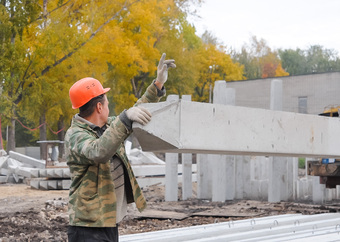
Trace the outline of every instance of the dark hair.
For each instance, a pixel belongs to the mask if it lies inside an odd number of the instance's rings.
[[[79,108],[79,116],[83,118],[85,118],[91,115],[94,111],[98,102],[101,102],[99,103],[104,104],[105,99],[104,98],[104,94],[102,94],[98,96],[93,98],[88,102]]]

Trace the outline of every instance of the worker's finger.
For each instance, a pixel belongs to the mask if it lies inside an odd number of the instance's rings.
[[[163,53],[159,62],[158,66],[159,68],[163,65],[165,57],[166,57],[166,53]]]

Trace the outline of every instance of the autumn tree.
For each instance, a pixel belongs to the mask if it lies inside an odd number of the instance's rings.
[[[156,75],[156,67],[162,53],[167,52],[167,58],[175,58],[178,67],[169,77],[167,88],[168,92],[182,94],[195,94],[194,99],[207,101],[209,93],[209,85],[216,79],[235,80],[242,79],[242,67],[233,62],[222,46],[202,41],[195,33],[195,28],[186,21],[186,6],[191,0],[168,0],[160,1],[154,0],[82,1],[72,1],[62,0],[54,1],[40,0],[34,4],[35,11],[22,28],[19,40],[13,49],[19,56],[15,72],[11,64],[10,58],[5,57],[1,77],[3,81],[2,110],[12,110],[7,117],[14,120],[20,115],[31,124],[40,125],[39,139],[44,140],[57,135],[47,129],[58,130],[66,126],[75,112],[70,109],[68,90],[75,81],[86,76],[91,76],[98,79],[106,86],[112,88],[109,97],[112,108],[117,113],[133,104]],[[8,4],[4,7],[2,19],[10,18]],[[12,26],[11,22],[7,20],[8,26]],[[10,78],[13,72],[16,78]],[[1,51],[8,51],[5,47]],[[60,135],[58,139],[64,139]]]
[[[139,1],[105,1],[96,3],[92,2],[50,1],[44,0],[38,3],[34,3],[34,15],[28,17],[24,14],[20,14],[20,10],[25,10],[25,6],[12,6],[11,2],[5,2],[2,9],[2,18],[9,19],[9,27],[14,23],[12,12],[26,20],[25,24],[18,24],[20,28],[12,30],[12,36],[20,32],[20,37],[17,42],[6,41],[12,44],[12,56],[8,55],[6,65],[1,73],[3,81],[3,99],[7,101],[2,103],[4,109],[9,108],[12,112],[6,112],[14,125],[17,109],[21,107],[23,115],[27,115],[41,124],[46,121],[46,116],[53,116],[52,120],[58,122],[60,117],[64,115],[62,103],[58,99],[67,97],[67,91],[72,82],[85,76],[96,76],[101,79],[108,60],[114,59],[112,52],[104,50],[103,45],[94,45],[92,40],[100,34],[104,28],[114,20],[118,21],[121,15],[132,5]],[[8,149],[15,149],[14,132],[9,137],[9,144]],[[14,66],[10,60],[14,58],[14,54],[19,55]],[[102,54],[101,59],[97,56],[98,51]],[[40,135],[41,140],[47,138]],[[28,9],[32,9],[31,3]],[[11,35],[7,38],[11,41]]]
[[[311,45],[307,50],[302,50],[298,48],[295,50],[291,49],[279,50],[280,59],[282,60],[282,64],[283,68],[287,70],[291,75],[296,75],[317,73],[326,72],[336,71],[340,71],[340,59],[337,52],[331,49],[327,49],[319,45]]]
[[[233,59],[243,65],[244,65],[245,75],[248,79],[266,78],[269,77],[286,76],[290,74],[283,69],[282,66],[277,50],[272,50],[267,44],[267,42],[263,39],[258,40],[256,36],[252,36],[251,40],[249,45],[244,45],[240,53],[234,52]]]
[[[236,80],[244,80],[243,72],[243,68],[240,64],[233,61],[230,55],[226,53],[225,47],[222,45],[215,45],[216,41],[211,34],[205,33],[202,39],[206,41],[201,43],[203,44],[199,50],[198,49],[196,67],[199,72],[199,77],[198,82],[195,88],[195,92],[194,99],[198,101],[207,102],[211,102],[212,100],[211,95],[213,84],[216,80],[223,80],[227,81]]]
[[[283,49],[285,50],[280,49],[278,52],[281,60],[283,68],[292,75],[297,75],[306,74],[307,72],[307,64],[306,59],[304,55],[304,51],[298,48],[296,50],[290,49]]]
[[[307,68],[307,72],[310,73],[330,72],[333,71],[340,71],[340,67],[339,62],[340,59],[337,52],[334,50],[330,49],[326,49],[319,45],[311,45],[305,52]]]
[[[19,91],[22,87],[21,79],[26,67],[26,51],[25,46],[23,43],[23,35],[25,28],[39,15],[38,6],[36,1],[22,1],[16,0],[12,1],[2,0],[0,3],[0,20],[1,26],[0,30],[1,34],[0,41],[0,81],[1,94],[0,107],[2,116],[5,118],[5,124],[9,124],[8,136],[7,151],[15,149],[15,120],[17,116],[17,106],[20,102],[22,98],[22,93]]]

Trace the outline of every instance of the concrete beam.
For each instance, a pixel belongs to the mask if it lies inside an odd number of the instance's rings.
[[[9,157],[13,159],[17,160],[27,165],[29,165],[33,167],[40,168],[45,168],[45,162],[44,160],[40,160],[21,154],[16,152],[10,151],[9,153]]]
[[[165,165],[133,165],[132,168],[134,172],[135,176],[164,176],[165,174]],[[178,175],[184,173],[185,169],[185,165],[178,164]],[[196,173],[197,171],[197,166],[198,165],[194,164],[192,166],[192,172]]]
[[[220,105],[179,100],[180,101],[143,104],[152,114],[152,121],[144,126],[137,123],[133,123],[134,134],[138,139],[144,151],[183,153],[195,153],[247,155],[264,155],[302,157],[327,157],[340,158],[340,119],[319,116],[261,109]]]
[[[22,167],[17,167],[14,172],[16,174],[20,176],[22,176],[28,178],[35,178],[39,177],[39,170],[38,168]]]

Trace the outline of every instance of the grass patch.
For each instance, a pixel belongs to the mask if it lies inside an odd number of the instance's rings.
[[[305,158],[298,158],[298,168],[304,169],[305,167]]]

